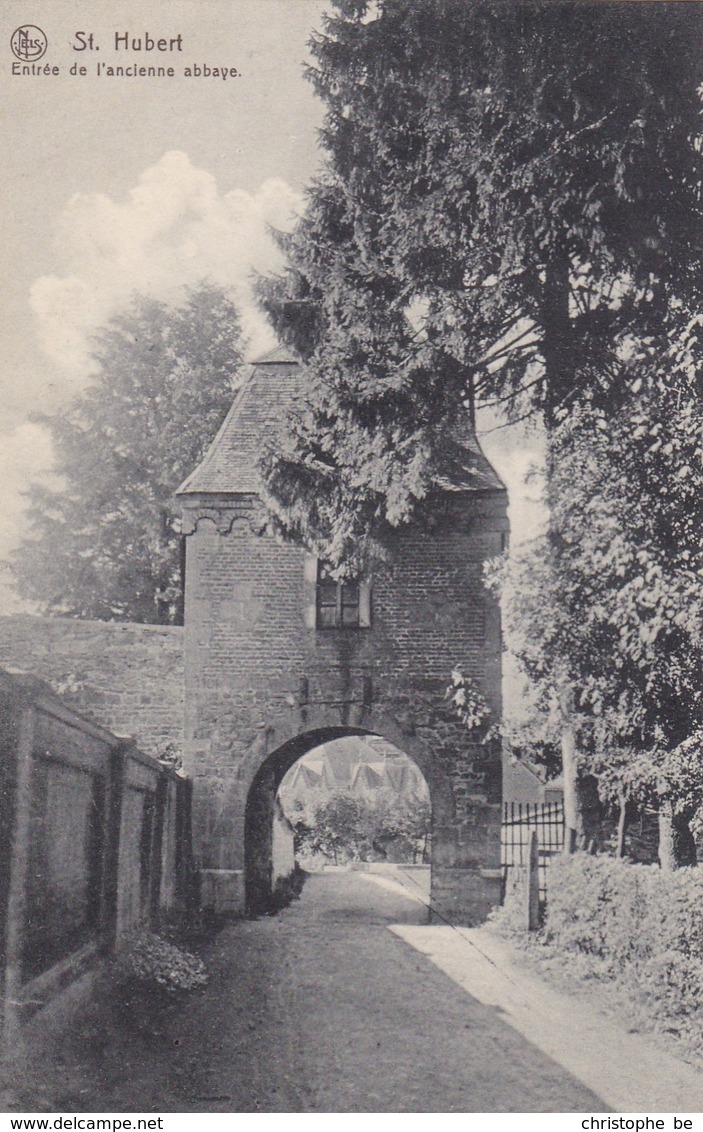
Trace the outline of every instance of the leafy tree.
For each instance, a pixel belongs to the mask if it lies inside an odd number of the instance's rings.
[[[61,487],[53,489],[35,484],[30,488],[32,533],[16,552],[13,570],[19,592],[48,611],[76,617],[167,623],[180,619],[180,525],[173,497],[174,491],[198,462],[231,404],[242,361],[239,315],[226,293],[206,283],[189,291],[181,305],[170,307],[154,299],[136,297],[127,310],[111,318],[95,339],[96,376],[70,406],[55,415],[37,418],[51,431]]]
[[[400,797],[392,790],[382,790],[361,799],[361,817],[359,826],[361,859],[367,860],[384,859],[415,863],[424,861],[427,857],[431,818],[430,801],[425,797],[413,794]]]
[[[669,864],[688,863],[696,854],[687,824],[703,798],[692,783],[699,766],[700,729],[703,724],[703,558],[700,531],[703,518],[703,470],[699,453],[702,427],[700,314],[689,319],[681,309],[670,320],[673,340],[662,355],[647,343],[630,360],[629,392],[618,412],[610,415],[592,399],[571,410],[552,433],[552,535],[525,549],[508,569],[513,576],[506,592],[507,625],[515,651],[537,690],[539,727],[532,740],[572,742],[581,778],[565,784],[566,790],[585,790],[586,772],[596,778],[602,796],[621,805],[621,841],[627,806],[632,800],[660,802],[660,855]],[[576,835],[582,842],[594,835],[577,822]],[[562,704],[564,688],[573,689],[573,702]],[[573,815],[583,822],[584,805]]]
[[[365,0],[341,0],[312,45],[316,64],[309,74],[327,109],[322,138],[328,157],[296,232],[280,238],[290,264],[285,276],[261,283],[262,299],[279,332],[306,359],[315,385],[286,440],[264,461],[270,501],[282,526],[345,571],[353,571],[385,528],[422,514],[448,443],[477,400],[508,406],[514,415],[539,409],[551,430],[558,411],[585,390],[610,410],[626,390],[622,359],[627,342],[660,334],[673,295],[688,295],[700,266],[700,85],[703,69],[696,31],[698,12],[683,5],[638,5],[559,2],[501,4],[490,0],[385,0],[377,9]]]
[[[320,853],[333,859],[335,866],[339,863],[340,857],[359,859],[359,826],[362,810],[361,800],[347,793],[333,794],[325,803],[316,807],[313,821],[303,842],[312,853]]]
[[[316,807],[312,819],[300,818],[295,822],[296,848],[323,854],[338,864],[342,860],[372,860],[389,856],[415,862],[426,858],[430,828],[430,806],[428,799],[412,796],[399,798],[394,792],[380,791],[372,796],[340,791]]]

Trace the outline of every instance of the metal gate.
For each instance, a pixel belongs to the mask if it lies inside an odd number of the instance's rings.
[[[552,857],[561,853],[564,845],[564,814],[562,802],[504,802],[501,832],[501,863],[504,892],[512,868],[529,865],[529,833],[533,830],[537,833],[539,862],[539,888],[540,902],[546,904],[548,867]]]

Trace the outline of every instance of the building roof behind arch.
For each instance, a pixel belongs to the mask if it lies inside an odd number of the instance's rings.
[[[201,462],[178,489],[177,495],[228,494],[257,494],[262,489],[258,464],[263,447],[285,424],[286,418],[296,402],[304,396],[307,382],[304,368],[289,350],[279,346],[253,362],[226,418]],[[437,479],[437,487],[454,492],[504,490],[504,485],[483,453],[468,420],[444,446],[444,465]]]
[[[404,797],[428,797],[428,787],[423,775],[416,763],[405,753],[380,736],[363,734],[343,737],[322,743],[305,754],[288,770],[281,783],[280,790],[286,799],[311,790],[317,795],[325,791],[330,794],[348,791],[354,794],[372,795],[380,790],[386,790]]]

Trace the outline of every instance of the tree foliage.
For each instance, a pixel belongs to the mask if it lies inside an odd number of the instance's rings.
[[[506,624],[513,648],[536,689],[538,710],[523,743],[556,741],[562,724],[559,688],[574,689],[571,720],[577,731],[581,771],[595,775],[604,799],[670,802],[674,815],[690,816],[702,802],[700,739],[703,716],[703,546],[700,535],[703,516],[701,316],[672,311],[669,347],[662,352],[659,341],[641,343],[628,359],[628,390],[617,412],[608,412],[590,398],[568,412],[552,432],[550,495],[552,515],[549,534],[518,553],[506,571]]]
[[[445,699],[448,700],[454,712],[471,736],[473,741],[485,744],[497,738],[497,729],[492,720],[491,710],[475,681],[465,674],[462,665],[458,663],[452,670],[449,684],[445,693]]]
[[[623,351],[629,342],[661,336],[673,296],[689,295],[700,267],[700,86],[703,70],[693,11],[684,5],[591,4],[554,1],[506,4],[488,0],[385,0],[377,8],[363,0],[341,0],[312,45],[316,64],[309,74],[327,109],[322,137],[327,159],[296,232],[281,238],[290,266],[282,277],[261,283],[262,298],[279,332],[306,360],[315,385],[286,442],[264,460],[270,501],[283,527],[342,568],[354,569],[372,537],[382,537],[384,527],[420,514],[432,490],[447,442],[476,399],[508,406],[515,415],[540,408],[550,429],[560,409],[585,392],[608,412],[628,393]]]
[[[430,805],[428,800],[415,796],[399,797],[391,792],[381,791],[371,797],[340,790],[315,808],[312,819],[299,819],[295,824],[297,849],[313,853],[320,853],[337,863],[350,860],[370,861],[389,858],[393,860],[422,861],[426,853],[430,827]]]
[[[173,494],[199,460],[229,408],[243,358],[237,309],[223,291],[204,283],[188,293],[180,306],[168,306],[154,299],[136,297],[128,309],[111,318],[95,339],[96,376],[64,411],[39,418],[51,433],[60,488],[33,485],[30,490],[32,533],[17,550],[13,569],[19,592],[48,611],[76,617],[168,623],[178,619],[181,587],[179,522]]]
[[[522,617],[537,626],[525,654],[535,673],[546,663],[570,797],[578,793],[574,745],[589,718],[588,750],[599,749],[612,769],[622,754],[674,750],[699,710],[693,687],[697,609],[691,563],[676,554],[693,553],[687,516],[698,486],[691,443],[699,417],[671,342],[686,352],[687,326],[700,305],[701,233],[701,57],[698,6],[444,0],[339,1],[313,46],[316,63],[310,75],[327,109],[323,137],[328,157],[297,230],[282,240],[290,264],[284,276],[263,283],[260,291],[279,333],[302,354],[314,379],[313,391],[284,442],[263,462],[270,500],[281,525],[343,570],[354,571],[386,525],[423,517],[449,441],[482,402],[517,418],[539,412],[547,428],[549,532],[522,581]],[[687,452],[677,449],[679,429]]]

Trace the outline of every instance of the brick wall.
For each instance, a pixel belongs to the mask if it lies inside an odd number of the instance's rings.
[[[120,735],[133,736],[143,751],[159,756],[169,747],[181,752],[183,733],[183,632],[182,628],[16,615],[0,617],[0,666],[29,673],[44,679],[74,707]]]
[[[461,661],[497,709],[500,705],[500,630],[498,609],[483,587],[483,561],[501,551],[503,530],[507,527],[500,501],[467,501],[463,508],[463,525],[430,534],[409,532],[398,535],[391,549],[391,564],[377,568],[373,581],[373,624],[369,630],[311,632],[305,616],[312,600],[302,566],[304,555],[298,548],[264,537],[253,537],[243,529],[223,536],[207,521],[189,538],[187,570],[187,641],[189,677],[205,689],[238,686],[282,698],[298,691],[296,679],[304,675],[311,680],[310,697],[315,698],[315,678],[322,678],[328,693],[332,671],[337,671],[340,696],[348,673],[378,673],[387,681],[419,676],[448,682],[451,667]]]

